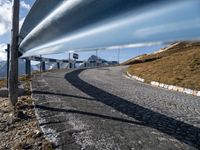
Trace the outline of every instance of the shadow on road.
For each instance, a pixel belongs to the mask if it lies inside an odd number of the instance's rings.
[[[146,125],[143,123],[134,121],[121,118],[115,117],[104,115],[99,114],[95,113],[86,112],[77,110],[69,109],[64,109],[52,107],[40,105],[35,105],[35,107],[40,109],[52,111],[63,112],[67,113],[71,113],[85,115],[94,117],[98,117],[100,118],[112,120],[117,121],[128,123],[132,124],[141,125]]]
[[[198,149],[200,149],[200,129],[191,125],[167,116],[135,104],[134,103],[119,97],[109,93],[86,82],[82,80],[79,76],[79,75],[84,69],[80,70],[76,70],[65,75],[65,79],[74,86],[83,92],[92,97],[98,101],[104,103],[104,104],[109,106],[120,112],[129,116],[139,121],[140,122],[144,123],[144,125],[158,130],[171,136],[181,141]]]
[[[60,93],[51,92],[45,91],[41,91],[33,90],[32,93],[35,94],[45,94],[52,95],[61,96],[68,97],[77,98],[89,100],[95,100],[97,99],[85,97],[72,95],[68,94]]]

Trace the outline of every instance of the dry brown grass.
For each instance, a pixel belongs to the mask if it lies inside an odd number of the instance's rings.
[[[19,81],[26,82],[30,82],[31,80],[31,76],[24,75],[19,77]],[[7,83],[7,79],[0,79],[0,88],[6,87]]]
[[[53,150],[55,145],[55,144],[50,142],[45,139],[44,134],[43,134],[35,115],[34,104],[33,106],[33,101],[30,96],[25,96],[19,97],[19,99],[15,107],[11,106],[11,105],[8,100],[9,99],[1,99],[0,104],[0,149],[3,150],[7,149],[20,150],[24,149]]]
[[[5,87],[6,87],[6,80],[5,79],[1,79],[0,82],[0,88]]]
[[[23,86],[25,90],[26,94],[26,96],[22,96],[18,98],[18,101],[14,107],[9,102],[8,98],[0,98],[0,149],[12,149],[17,150],[28,149],[49,150],[53,150],[55,146],[55,144],[49,141],[45,138],[43,133],[40,127],[36,117],[35,114],[34,102],[31,97],[30,86],[31,76],[24,76],[19,76],[19,80]],[[6,84],[6,80],[0,80],[0,85]]]
[[[31,81],[31,78],[32,76],[27,75],[23,75],[19,77],[19,81],[27,82],[25,81]]]
[[[199,43],[196,43],[184,42],[166,51],[160,53],[142,57],[141,60],[152,58],[159,58],[152,61],[147,62],[143,61],[142,63],[136,63],[130,66],[128,69],[130,73],[145,79],[148,81],[157,81],[163,83],[175,85],[193,89],[200,90],[200,47]]]

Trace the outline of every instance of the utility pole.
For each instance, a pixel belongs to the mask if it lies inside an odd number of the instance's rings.
[[[18,99],[18,44],[19,22],[19,7],[20,5],[19,0],[13,0],[13,4],[12,19],[12,23],[11,40],[11,48],[10,53],[9,76],[9,92],[8,90],[9,95],[9,99],[12,105],[15,105]]]

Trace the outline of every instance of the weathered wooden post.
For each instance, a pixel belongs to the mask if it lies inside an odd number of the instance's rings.
[[[19,0],[13,0],[13,4],[12,19],[12,23],[11,40],[10,58],[9,69],[9,92],[8,90],[9,95],[9,99],[12,105],[15,105],[18,99],[18,44],[19,22],[19,4],[20,6]]]
[[[7,50],[6,48],[7,56],[7,89],[8,87],[8,81],[9,77],[8,79],[9,75],[9,67],[10,53],[10,44],[7,44]]]

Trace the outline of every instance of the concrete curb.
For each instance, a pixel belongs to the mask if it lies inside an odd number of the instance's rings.
[[[146,81],[144,79],[130,74],[131,73],[127,72],[128,77],[129,77],[136,80],[143,82]]]
[[[200,96],[200,91],[190,89],[177,86],[171,85],[166,84],[157,82],[155,81],[151,81],[150,84],[155,87],[159,87],[170,90],[179,92],[192,95],[196,96]],[[129,78],[137,80],[143,82],[145,82],[145,80],[139,77],[132,75],[127,71],[126,73]]]

